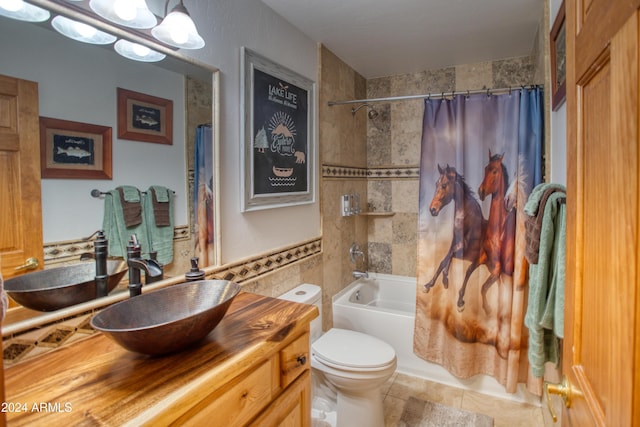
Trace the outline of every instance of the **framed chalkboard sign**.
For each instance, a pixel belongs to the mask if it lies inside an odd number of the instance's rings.
[[[247,211],[310,203],[315,202],[313,177],[315,124],[314,104],[315,83],[308,79],[265,58],[250,50],[242,47],[242,70],[243,152],[243,163],[244,170],[242,182],[244,196],[242,210]]]

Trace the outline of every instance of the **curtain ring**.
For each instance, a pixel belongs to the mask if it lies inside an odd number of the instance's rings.
[[[509,86],[509,97],[512,93],[512,88],[513,87]]]
[[[469,99],[470,93],[469,89],[468,91],[467,89],[466,99]]]
[[[490,89],[491,88],[488,88],[486,93],[487,95],[487,97],[490,97],[491,96]]]

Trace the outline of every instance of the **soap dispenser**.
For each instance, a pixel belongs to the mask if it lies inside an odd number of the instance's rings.
[[[194,256],[191,260],[191,270],[185,274],[185,278],[187,282],[195,281],[200,280],[205,280],[205,272],[198,267],[199,258]]]

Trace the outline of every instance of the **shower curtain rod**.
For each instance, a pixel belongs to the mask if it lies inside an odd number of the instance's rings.
[[[520,89],[532,89],[540,86],[538,85],[527,85],[527,86],[505,87],[507,88],[486,89],[462,91],[442,92],[417,95],[411,95],[387,97],[353,100],[331,101],[328,102],[328,106],[363,103],[387,102],[427,98],[437,98],[435,99],[459,95],[468,95],[485,93],[489,96],[493,94],[509,92]]]

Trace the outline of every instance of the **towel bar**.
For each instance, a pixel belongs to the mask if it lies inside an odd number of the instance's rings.
[[[93,189],[90,194],[91,194],[92,197],[97,198],[102,197],[100,196],[110,195],[110,193],[108,192],[103,192],[97,189]],[[146,191],[142,191],[139,193],[143,194],[146,194]],[[175,191],[171,190],[174,195],[176,194]]]

